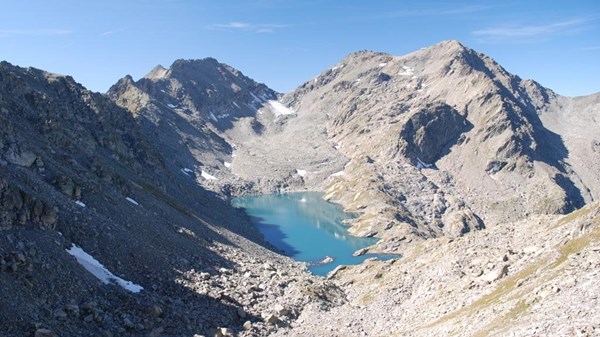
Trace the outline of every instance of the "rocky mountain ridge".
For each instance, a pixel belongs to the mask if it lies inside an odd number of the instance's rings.
[[[563,212],[575,209],[594,198],[589,193],[581,194],[590,187],[577,186],[579,176],[565,164],[567,151],[559,136],[546,129],[537,115],[537,111],[555,101],[556,95],[531,81],[524,81],[508,73],[491,59],[452,40],[402,57],[368,52],[356,53],[281,99],[300,112],[323,115],[331,140],[338,144],[342,153],[358,162],[349,178],[341,176],[330,187],[328,196],[345,205],[355,202],[350,209],[359,209],[372,204],[371,199],[382,200],[381,194],[392,194],[387,198],[392,203],[403,195],[414,196],[425,187],[406,187],[407,191],[371,192],[379,195],[360,204],[357,193],[375,185],[370,182],[357,187],[351,187],[366,176],[384,175],[383,179],[374,179],[383,183],[395,176],[412,174],[438,187],[441,191],[403,203],[410,209],[397,212],[408,224],[419,222],[419,216],[429,223],[443,224],[448,221],[454,235],[479,226],[472,213],[490,223],[531,214]],[[432,210],[421,212],[425,204],[438,204],[447,196],[467,205],[457,211],[468,213],[458,217],[466,226],[452,225],[452,221]],[[404,179],[387,184],[392,186],[407,185]],[[443,200],[437,208],[456,208]],[[382,226],[389,226],[388,217],[375,230],[381,232]],[[361,231],[374,231],[367,224]],[[438,231],[430,226],[423,233]],[[378,208],[371,215],[381,212]],[[597,130],[597,124],[589,127]]]
[[[214,130],[232,149],[222,151],[219,159],[209,159],[202,149],[193,155],[200,160],[195,164],[210,163],[210,175],[218,179],[199,179],[200,183],[222,194],[258,193],[305,189],[326,191],[326,197],[362,214],[353,224],[351,232],[357,235],[410,240],[445,235],[458,236],[477,228],[507,220],[517,220],[533,214],[565,213],[593,200],[598,188],[595,164],[570,164],[568,154],[583,151],[586,155],[597,156],[588,143],[581,147],[563,141],[568,136],[555,133],[545,125],[572,99],[562,97],[530,80],[523,80],[509,73],[490,58],[454,41],[445,42],[399,57],[373,52],[356,52],[292,92],[282,96],[280,102],[250,92],[245,96],[256,98],[254,115],[228,116],[229,129]],[[377,249],[395,252],[403,248],[396,242],[384,242]],[[587,125],[588,130],[598,130],[597,120]],[[245,104],[234,96],[229,96],[230,102]],[[588,131],[588,139],[594,138],[593,131]],[[119,100],[112,90],[113,99]]]
[[[363,51],[352,54],[292,92],[282,95],[213,59],[175,61],[168,69],[159,65],[138,81],[126,75],[104,95],[90,92],[69,77],[0,63],[0,284],[2,288],[0,299],[0,336],[66,336],[86,334],[156,336],[377,335],[523,335],[555,332],[593,334],[598,288],[591,283],[597,268],[597,197],[600,184],[599,95],[570,98],[557,95],[533,81],[517,78],[488,57],[453,41],[448,41],[402,56]],[[371,250],[398,253],[402,257],[388,262],[370,261],[355,267],[340,267],[326,280],[309,275],[303,266],[272,251],[242,213],[228,205],[232,195],[304,190],[324,191],[324,196],[359,214],[348,229],[352,234],[382,238]],[[66,252],[75,243],[117,275],[145,287],[139,294],[131,294],[115,285],[103,285]],[[472,326],[474,314],[483,326]],[[558,216],[584,206],[588,206],[567,216]],[[559,310],[568,314],[556,320]]]

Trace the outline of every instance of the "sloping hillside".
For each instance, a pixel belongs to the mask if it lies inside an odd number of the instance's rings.
[[[325,287],[322,281],[310,277],[303,267],[267,249],[259,233],[246,223],[246,217],[227,202],[198,186],[190,173],[167,160],[152,139],[146,137],[130,112],[120,108],[102,95],[88,91],[71,78],[2,63],[0,67],[0,271],[0,331],[2,336],[78,336],[85,335],[182,336],[208,333],[220,327],[236,331],[246,331],[246,335],[263,334],[270,328],[261,315],[275,314],[274,305],[285,305],[287,316],[279,315],[278,322],[290,319],[307,303],[321,300],[316,296],[303,296],[301,290]],[[76,258],[67,251],[79,252]]]

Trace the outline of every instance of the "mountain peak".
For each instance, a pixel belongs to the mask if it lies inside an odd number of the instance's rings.
[[[391,56],[391,55],[387,53],[374,51],[370,50],[361,50],[350,53],[340,62],[345,63],[351,62],[355,60],[369,60],[382,57]]]
[[[432,46],[433,47],[442,47],[448,49],[458,49],[463,50],[468,48],[464,46],[464,45],[457,40],[449,39],[451,40],[445,40],[438,43]]]
[[[148,79],[155,79],[155,80],[163,78],[167,76],[168,70],[161,65],[160,64],[155,67],[146,75],[144,77]]]
[[[219,61],[214,58],[210,57],[205,57],[207,58],[197,59],[178,59],[174,61],[170,68],[172,69],[189,65],[211,64],[220,64]]]
[[[467,58],[467,55],[475,53],[473,50],[465,46],[457,40],[445,40],[431,46],[423,48],[405,56],[412,55],[426,55],[426,58],[436,59],[461,58]],[[348,54],[340,63],[349,63],[357,61],[368,61],[379,62],[378,60],[395,57],[405,57],[403,56],[394,56],[388,53],[368,50],[360,50]]]
[[[154,81],[175,77],[178,78],[185,78],[194,77],[194,74],[212,72],[225,65],[219,63],[216,59],[208,57],[209,58],[197,59],[178,59],[173,62],[169,68],[166,68],[159,64],[148,73],[144,78]]]
[[[414,54],[426,53],[429,57],[434,59],[461,58],[463,59],[468,57],[468,55],[474,55],[478,53],[456,40],[445,40],[440,42],[429,47],[423,48],[413,53]]]
[[[182,72],[186,73],[191,72],[202,72],[211,71],[218,68],[223,65],[217,60],[215,58],[207,57],[208,58],[196,59],[178,59],[173,62],[169,69],[171,75]]]

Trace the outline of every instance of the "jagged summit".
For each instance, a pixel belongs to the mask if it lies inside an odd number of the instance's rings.
[[[238,70],[228,65],[221,63],[217,59],[210,57],[200,59],[178,59],[173,62],[169,68],[158,65],[142,78],[156,82],[167,79],[176,79],[180,81],[209,82],[220,82],[235,81],[235,78],[241,78],[242,81],[255,82],[245,76]]]
[[[367,61],[377,58],[391,58],[398,57],[400,58],[414,54],[425,53],[436,53],[436,55],[449,57],[456,56],[466,53],[474,52],[475,51],[465,46],[457,40],[445,40],[434,45],[417,50],[404,56],[395,56],[389,53],[370,50],[361,50],[353,52],[344,57],[339,63],[345,63],[358,60]]]
[[[158,80],[170,77],[179,76],[190,76],[188,73],[192,73],[191,76],[198,76],[201,72],[210,72],[216,69],[227,66],[218,62],[216,59],[208,57],[209,58],[197,59],[178,59],[173,62],[169,68],[166,68],[159,64],[143,77],[144,78],[157,81]]]
[[[172,69],[182,67],[198,65],[204,64],[209,65],[215,66],[222,65],[218,60],[212,57],[205,57],[207,58],[197,59],[178,59],[173,62],[170,68]]]
[[[159,65],[154,68],[144,77],[137,81],[129,79],[121,80],[109,89],[108,96],[113,98],[117,103],[133,112],[137,116],[149,115],[154,120],[170,115],[181,114],[184,118],[211,125],[221,130],[231,128],[234,121],[243,117],[254,116],[262,105],[269,100],[277,99],[278,94],[266,86],[247,77],[233,67],[220,63],[214,57],[196,60],[177,60],[167,69]]]
[[[150,79],[161,79],[167,76],[168,69],[164,68],[163,66],[159,64],[154,68],[147,74],[143,77],[145,78]]]
[[[449,53],[459,53],[467,51],[468,52],[472,51],[474,50],[466,46],[459,41],[457,40],[451,39],[449,40],[445,40],[428,47],[421,49],[439,50],[443,50]]]
[[[432,46],[433,47],[439,46],[443,46],[447,48],[452,48],[463,49],[467,48],[459,41],[454,39],[447,39],[449,40],[444,40]]]
[[[23,81],[49,81],[54,82],[60,80],[62,80],[70,83],[85,90],[85,88],[80,84],[75,82],[75,81],[71,76],[54,73],[33,67],[22,67],[14,65],[6,61],[2,61],[0,64],[0,71],[5,72],[9,74],[18,74],[23,77]]]

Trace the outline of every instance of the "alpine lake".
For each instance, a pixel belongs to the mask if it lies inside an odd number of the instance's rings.
[[[348,227],[343,224],[344,220],[352,218],[353,214],[344,212],[340,205],[330,203],[322,199],[322,193],[314,192],[296,192],[279,194],[246,196],[235,198],[232,202],[233,206],[243,208],[250,217],[252,222],[264,236],[266,240],[283,254],[296,260],[309,263],[309,271],[316,275],[324,276],[340,265],[354,265],[373,257],[383,260],[399,257],[396,255],[365,254],[360,256],[352,256],[356,251],[374,244],[379,240],[375,238],[364,238],[352,236],[347,232]]]

